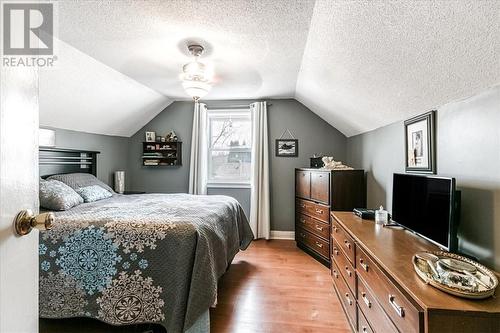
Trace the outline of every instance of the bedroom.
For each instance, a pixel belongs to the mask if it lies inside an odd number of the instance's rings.
[[[500,332],[500,302],[494,297],[474,301],[450,295],[424,282],[417,267],[429,267],[426,277],[434,278],[432,259],[413,259],[420,251],[443,249],[459,254],[485,274],[500,270],[500,108],[500,2],[495,0],[355,1],[299,0],[137,1],[1,1],[0,160],[0,332],[388,332]],[[423,189],[403,182],[447,183],[444,242],[436,236],[441,199],[430,209],[415,208]],[[378,209],[381,205],[400,226],[384,228],[367,217],[359,220],[352,212],[354,208]],[[392,289],[380,290],[371,281],[371,271]],[[27,208],[39,216],[36,220],[17,214]],[[405,219],[404,203],[413,209],[407,224]],[[415,216],[425,218],[427,225],[416,223]],[[368,212],[383,218],[385,212]]]

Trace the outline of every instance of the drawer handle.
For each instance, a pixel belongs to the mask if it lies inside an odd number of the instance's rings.
[[[369,269],[369,265],[364,263],[364,261],[361,257],[359,260],[360,265],[363,269],[363,271],[364,269],[367,273]]]
[[[350,307],[351,306],[352,306],[353,303],[351,299],[350,298],[348,293],[346,293],[345,296],[347,301]]]
[[[323,227],[316,225],[315,229],[316,227],[316,230],[321,231],[325,230],[324,229]]]
[[[338,230],[338,229],[335,225],[332,227],[334,232],[337,232]]]
[[[302,218],[300,220],[301,223],[305,224],[306,222],[306,220]]]
[[[306,205],[305,204],[301,204],[302,209],[303,208],[306,208]]]
[[[333,270],[332,273],[337,280],[339,276],[336,270]]]
[[[362,292],[362,298],[364,302],[368,308],[371,308],[372,303],[371,305],[371,303],[366,296],[366,293]]]
[[[362,332],[368,332],[368,331],[366,326],[362,326]]]
[[[304,238],[305,238],[305,234],[304,233],[300,233],[300,236]]]
[[[399,316],[399,317],[403,318],[405,315],[404,308],[398,305],[395,301],[395,296],[393,295],[389,295],[389,302]]]
[[[323,210],[316,208],[315,211],[317,214],[323,214]]]
[[[344,243],[346,247],[350,250],[351,248],[351,244],[346,240],[344,240]]]
[[[319,243],[320,242],[315,242],[316,246],[320,247],[318,248],[323,248],[323,244]]]
[[[346,271],[349,277],[352,277],[352,272],[350,271],[348,266],[345,266]]]
[[[333,251],[336,256],[340,255],[339,254],[339,252],[337,248],[333,248]]]

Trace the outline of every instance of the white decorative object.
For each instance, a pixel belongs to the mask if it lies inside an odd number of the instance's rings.
[[[375,211],[375,220],[376,224],[387,225],[388,223],[388,212],[385,210],[384,209],[382,205],[381,205],[379,209],[380,210]]]
[[[345,165],[340,161],[335,161],[333,157],[329,156],[326,156],[322,158],[323,163],[324,163],[323,169],[336,170],[353,170],[353,168]]]
[[[114,188],[115,192],[122,194],[125,190],[125,171],[116,171],[114,175]]]

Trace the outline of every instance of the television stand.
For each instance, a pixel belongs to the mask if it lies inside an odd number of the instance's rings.
[[[482,300],[471,300],[457,297],[441,291],[423,282],[414,271],[412,258],[415,253],[423,251],[438,251],[439,247],[417,235],[398,228],[377,228],[375,223],[368,223],[350,212],[331,212],[331,273],[335,290],[353,330],[359,332],[450,333],[467,332],[500,332],[500,298],[498,289],[493,297]]]

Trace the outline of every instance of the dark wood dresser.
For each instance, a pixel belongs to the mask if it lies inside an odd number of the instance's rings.
[[[434,251],[438,249],[435,245],[407,231],[382,227],[369,220],[363,220],[349,212],[331,212],[332,240],[331,255],[332,260],[331,271],[334,287],[354,332],[358,332],[451,333],[467,332],[496,333],[500,332],[500,299],[497,292],[493,297],[483,300],[468,300],[447,294],[425,284],[415,273],[412,264],[412,258],[415,253],[421,251]]]
[[[295,170],[295,187],[296,191],[295,214],[296,225],[295,232],[297,246],[311,255],[326,266],[330,267],[330,210],[351,211],[356,207],[365,207],[366,188],[363,170],[329,170],[301,168]]]

